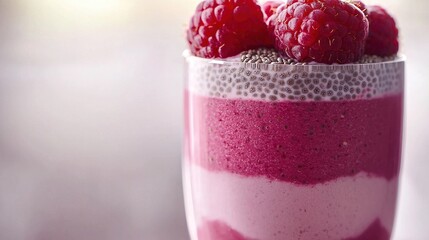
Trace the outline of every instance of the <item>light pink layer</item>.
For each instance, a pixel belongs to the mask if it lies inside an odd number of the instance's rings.
[[[264,177],[247,177],[225,172],[212,172],[195,165],[185,164],[184,169],[184,176],[185,190],[190,229],[195,229],[202,221],[207,220],[221,221],[240,233],[252,239],[275,240],[295,239],[308,240],[314,240],[316,235],[318,240],[332,240],[356,237],[363,233],[375,220],[380,219],[383,226],[390,232],[392,228],[396,203],[397,185],[397,178],[388,181],[384,178],[371,176],[365,173],[360,173],[355,176],[339,178],[322,184],[310,185],[296,185],[292,183],[270,180]],[[191,233],[192,240],[196,240],[196,233]]]

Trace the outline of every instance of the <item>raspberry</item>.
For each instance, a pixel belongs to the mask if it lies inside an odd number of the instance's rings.
[[[367,8],[366,6],[362,1],[358,0],[344,0],[354,5],[360,9],[365,15],[366,17],[367,15]]]
[[[205,0],[197,6],[195,14],[191,19],[187,33],[187,39],[192,53],[196,56],[208,58],[224,58],[236,55],[240,52],[254,48],[273,46],[273,42],[269,35],[268,30],[263,18],[263,14],[259,5],[253,0]]]
[[[369,55],[377,55],[383,57],[392,55],[397,54],[399,49],[398,34],[398,30],[396,26],[395,21],[393,18],[386,10],[379,6],[368,6],[369,33],[365,49],[365,53]]]
[[[264,19],[267,25],[270,36],[270,37],[272,40],[272,42],[275,42],[274,28],[275,28],[274,24],[277,17],[276,13],[279,6],[280,6],[284,5],[284,1],[278,0],[272,0],[274,1],[269,1],[265,2],[262,6],[262,9],[264,13]]]
[[[353,5],[347,2],[340,0],[288,0],[284,7],[281,5],[277,11],[277,18],[275,22],[275,28],[274,32],[277,50],[281,51],[289,57],[297,60],[300,62],[310,62],[312,61],[329,64],[334,63],[348,63],[357,61],[363,56],[365,43],[368,33],[368,21],[363,12]]]
[[[264,12],[264,18],[266,22],[272,15],[276,13],[276,9],[282,4],[285,2],[284,1],[278,0],[272,0],[265,2],[262,6],[263,14]]]

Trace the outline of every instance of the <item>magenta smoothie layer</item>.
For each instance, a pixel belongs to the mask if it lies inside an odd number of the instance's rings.
[[[399,170],[401,142],[402,96],[398,94],[378,98],[347,101],[305,102],[277,101],[276,102],[251,100],[225,99],[204,96],[187,92],[186,94],[193,111],[192,120],[193,127],[190,131],[190,136],[198,135],[198,139],[190,139],[199,146],[190,150],[191,160],[206,169],[213,171],[225,171],[245,176],[263,176],[272,179],[302,184],[313,184],[327,181],[345,176],[353,176],[361,171],[388,179],[397,176]]]

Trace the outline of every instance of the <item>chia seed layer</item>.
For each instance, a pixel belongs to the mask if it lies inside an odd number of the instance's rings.
[[[269,64],[263,63],[241,62],[249,53],[242,53],[245,55],[223,61],[203,59],[191,56],[187,57],[188,65],[188,86],[190,91],[203,95],[222,98],[233,98],[272,101],[288,100],[293,101],[328,101],[377,98],[386,95],[398,93],[403,89],[404,69],[404,62],[397,59],[380,62],[379,58],[368,56],[361,60],[369,63],[364,63],[340,65],[322,65],[318,64],[298,65],[292,62],[284,64],[285,59],[280,60],[283,64]],[[265,57],[265,62],[280,58],[276,55]]]
[[[253,63],[276,64],[300,65],[307,65],[310,63],[304,62],[299,62],[286,56],[282,55],[274,49],[262,48],[258,49],[253,49],[245,51],[240,54],[240,61],[244,63]],[[365,55],[355,64],[379,63],[383,62],[394,61],[397,57],[396,55],[384,57],[373,55]]]

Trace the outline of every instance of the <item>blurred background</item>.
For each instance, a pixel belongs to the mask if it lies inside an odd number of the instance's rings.
[[[194,0],[11,0],[0,0],[0,240],[172,240],[188,240],[183,205],[181,183],[181,140],[183,61],[181,54],[185,48],[184,29],[198,1]],[[429,2],[425,0],[368,0],[367,3],[379,3],[386,7],[395,15],[401,30],[402,52],[407,55],[407,96],[406,147],[398,216],[396,224],[395,240],[429,240],[429,207],[427,203],[429,196],[428,160],[429,150],[429,80],[425,71],[429,54],[429,34],[427,30]]]

